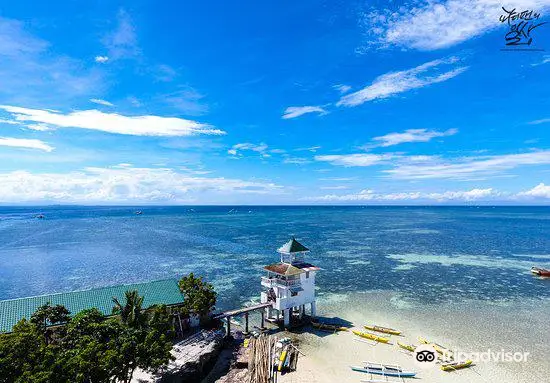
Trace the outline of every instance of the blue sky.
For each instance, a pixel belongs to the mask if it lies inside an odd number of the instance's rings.
[[[532,31],[534,51],[503,51],[508,24],[499,22],[503,4],[493,0],[385,2],[337,1],[224,2],[80,1],[47,3],[22,1],[3,4],[0,19],[0,203],[157,204],[495,204],[548,204],[550,200],[550,23]],[[533,9],[541,14],[538,22],[550,20],[550,0],[518,0],[508,9]]]

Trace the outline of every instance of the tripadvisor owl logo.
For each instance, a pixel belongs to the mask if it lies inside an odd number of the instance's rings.
[[[430,368],[435,366],[437,362],[437,353],[433,346],[428,344],[423,344],[416,347],[414,354],[415,361],[418,366],[422,368]]]

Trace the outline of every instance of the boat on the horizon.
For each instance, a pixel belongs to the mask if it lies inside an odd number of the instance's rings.
[[[384,327],[371,324],[367,324],[369,325],[364,325],[365,330],[366,329],[375,331],[389,334],[394,335],[401,335],[402,332],[398,330],[391,328]]]
[[[531,272],[536,275],[543,277],[550,277],[550,270],[537,267],[533,266],[531,269]]]
[[[135,214],[137,215],[141,215],[144,213],[140,210],[136,211],[135,210]]]
[[[351,331],[356,335],[367,339],[373,340],[377,342],[384,343],[388,343],[390,339],[385,337],[377,336],[379,335],[368,332],[364,332],[356,330]]]
[[[38,219],[43,219],[46,217],[42,214],[39,214],[35,217]]]

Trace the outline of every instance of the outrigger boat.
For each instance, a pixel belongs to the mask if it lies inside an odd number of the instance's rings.
[[[550,270],[536,267],[532,267],[531,270],[532,273],[539,276],[546,277],[550,277]]]
[[[463,362],[457,362],[442,364],[441,366],[441,370],[446,371],[452,371],[464,368],[466,368],[472,365],[473,361],[471,360],[467,360]]]
[[[352,330],[353,333],[358,336],[378,342],[383,343],[388,343],[390,339],[385,337],[382,337],[372,333],[359,331],[357,330]]]
[[[412,345],[408,344],[398,341],[397,340],[397,345],[401,348],[411,352],[414,352],[417,346],[416,345]]]
[[[365,330],[366,329],[375,331],[389,334],[394,335],[400,335],[402,332],[398,330],[390,328],[374,325],[364,325]]]
[[[423,343],[424,344],[428,344],[432,346],[438,353],[447,357],[452,358],[453,354],[451,350],[439,344],[432,342],[431,342],[426,339],[422,337],[418,337],[419,342]]]
[[[372,374],[385,376],[390,377],[398,377],[402,378],[409,377],[414,377],[416,374],[416,372],[410,371],[404,371],[400,366],[396,365],[386,365],[378,363],[365,362],[365,367],[355,366],[350,366],[352,370],[359,372],[368,373]]]
[[[348,327],[343,327],[338,325],[325,323],[317,322],[312,321],[311,323],[313,327],[318,329],[320,330],[333,332],[340,331],[348,331]]]

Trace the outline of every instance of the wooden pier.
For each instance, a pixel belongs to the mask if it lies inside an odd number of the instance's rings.
[[[272,302],[268,302],[233,310],[226,311],[222,313],[217,314],[212,317],[215,319],[226,319],[227,327],[226,332],[226,336],[230,336],[231,326],[231,318],[243,315],[245,320],[244,331],[245,335],[249,333],[249,322],[248,317],[250,312],[254,311],[261,310],[261,323],[260,328],[264,329],[265,325],[265,314],[264,309],[272,306]]]

